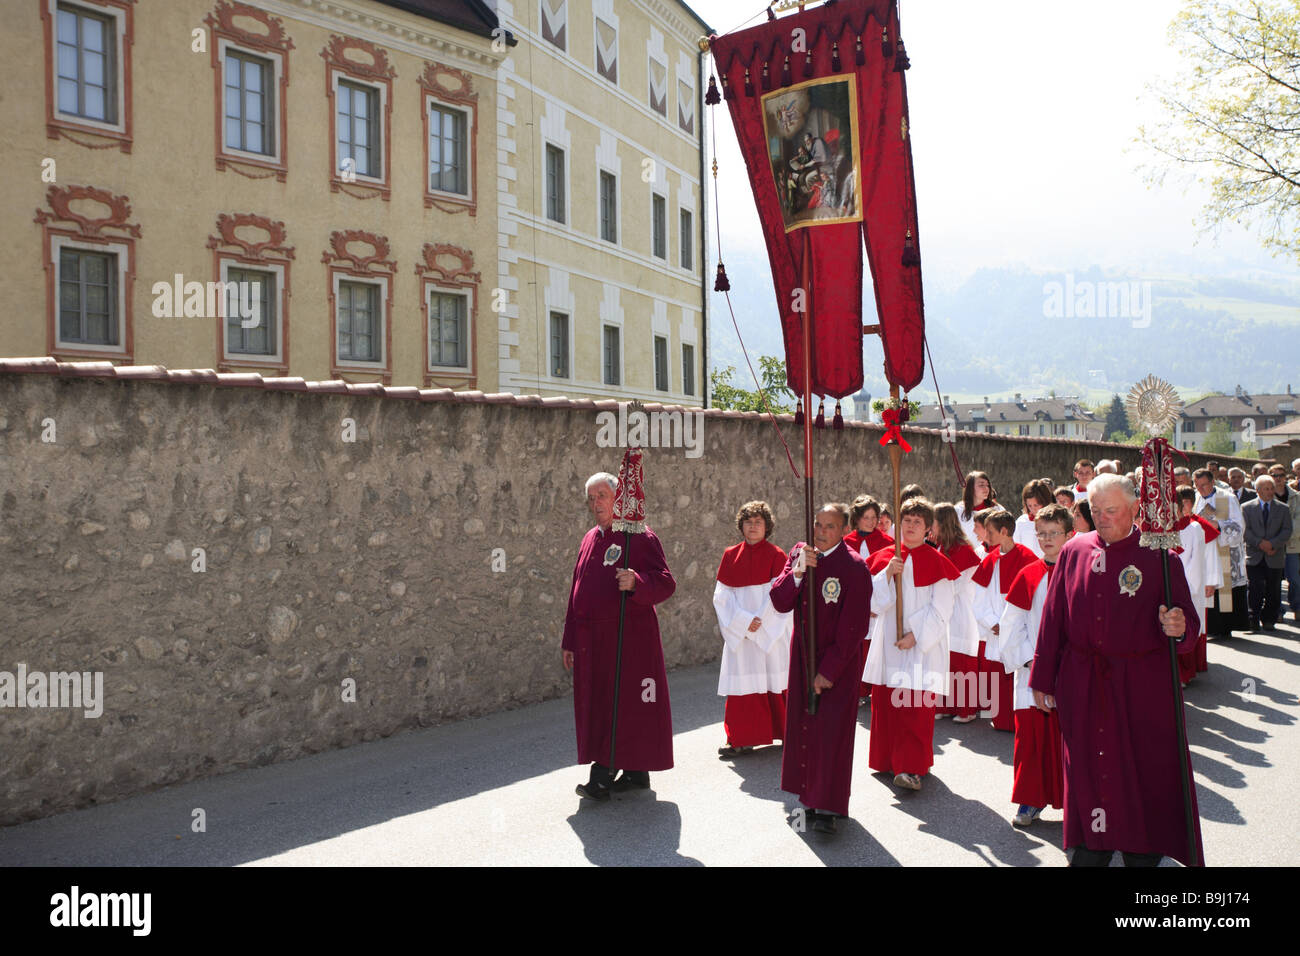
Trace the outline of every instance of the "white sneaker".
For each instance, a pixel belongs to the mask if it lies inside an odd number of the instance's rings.
[[[906,773],[900,773],[895,776],[894,780],[894,784],[899,787],[916,791],[921,790],[921,780],[918,775]]]
[[[959,724],[964,724],[972,722],[978,719],[977,715],[971,715],[969,716],[957,716],[953,717],[953,722]]]
[[[1043,808],[1032,807],[1027,805],[1020,805],[1017,812],[1012,821],[1014,826],[1019,827],[1029,827],[1038,817],[1041,813]]]

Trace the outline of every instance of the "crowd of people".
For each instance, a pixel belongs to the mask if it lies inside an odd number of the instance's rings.
[[[1012,735],[1011,823],[1029,828],[1048,806],[1062,811],[1071,865],[1106,865],[1118,849],[1127,865],[1156,865],[1166,855],[1188,864],[1203,863],[1193,788],[1189,812],[1183,796],[1176,726],[1184,688],[1208,667],[1206,642],[1239,631],[1271,631],[1283,616],[1282,581],[1293,618],[1300,612],[1300,459],[1285,467],[1175,469],[1178,545],[1165,583],[1158,551],[1139,544],[1137,473],[1122,474],[1116,461],[1078,461],[1067,485],[1043,478],[1026,482],[1015,510],[1005,507],[987,473],[970,472],[959,501],[933,503],[916,484],[903,489],[898,514],[868,494],[823,506],[814,517],[813,540],[784,551],[772,542],[776,519],[765,500],[746,501],[734,518],[741,540],[725,551],[718,569],[713,600],[723,644],[718,693],[725,698],[721,760],[736,761],[762,747],[782,744],[781,788],[799,796],[798,817],[816,832],[833,834],[848,811],[859,708],[870,707],[868,768],[891,776],[899,790],[919,791],[934,762],[935,720],[965,724],[981,719]],[[584,539],[574,577],[563,646],[565,666],[574,672],[580,763],[592,763],[590,780],[576,792],[598,802],[628,787],[649,788],[649,771],[671,768],[671,722],[655,608],[675,587],[657,538],[647,528],[626,571],[619,568],[625,537],[609,530],[617,479],[601,472],[586,484],[595,526]],[[620,612],[625,620],[623,668],[614,668],[609,637]],[[1172,686],[1169,639],[1176,643],[1181,687]],[[614,671],[620,672],[616,731],[611,717]]]

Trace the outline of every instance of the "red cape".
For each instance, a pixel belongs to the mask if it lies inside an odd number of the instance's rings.
[[[930,586],[940,580],[956,580],[960,575],[960,571],[936,548],[925,546],[913,550],[902,545],[901,552],[905,560],[911,558],[913,565],[913,584],[918,587]],[[868,564],[871,575],[877,574],[887,566],[894,556],[893,551],[880,551],[871,555]]]
[[[1034,562],[1023,567],[1016,576],[1006,596],[1006,602],[1028,612],[1032,606],[1033,595],[1044,576],[1050,577],[1053,565],[1049,565],[1042,559],[1038,558]]]
[[[892,548],[895,542],[894,538],[877,528],[865,535],[855,531],[845,536],[843,540],[850,550],[860,553],[861,545],[865,540],[869,556],[885,548]]]
[[[968,544],[959,544],[950,551],[944,552],[944,556],[951,562],[959,573],[966,571],[968,568],[978,566],[982,561],[972,546]]]
[[[727,549],[724,553],[717,574],[717,581],[728,587],[738,588],[756,585],[768,585],[781,574],[786,562],[786,553],[767,539],[756,545],[743,541]]]
[[[973,577],[974,582],[981,587],[987,587],[991,581],[995,565],[1000,568],[999,581],[1000,593],[1006,595],[1016,574],[1026,565],[1039,559],[1034,553],[1023,545],[1017,543],[1005,554],[995,551],[985,557]]]

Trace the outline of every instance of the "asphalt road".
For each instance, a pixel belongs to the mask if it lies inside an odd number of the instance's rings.
[[[796,798],[779,790],[780,749],[771,747],[730,763],[720,761],[722,700],[716,696],[716,664],[670,673],[676,768],[652,775],[652,791],[617,795],[606,805],[581,801],[572,788],[586,779],[586,769],[574,765],[572,701],[566,699],[172,787],[117,802],[0,830],[0,865],[623,865],[820,865],[1063,866],[1061,813],[1049,809],[1028,832],[1010,826],[1011,734],[994,731],[984,719],[965,725],[937,721],[935,766],[920,793],[897,792],[890,779],[866,768],[869,711],[860,711],[850,817],[835,836],[796,832],[787,820]],[[1275,632],[1210,643],[1210,669],[1187,689],[1187,711],[1207,862],[1213,865],[1294,865],[1300,858],[1300,811],[1293,793],[1300,776],[1300,631],[1285,624]],[[205,811],[207,832],[190,831],[195,808]]]

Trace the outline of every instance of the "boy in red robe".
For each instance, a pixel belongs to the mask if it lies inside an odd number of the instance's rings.
[[[1013,703],[1014,681],[991,648],[998,642],[1000,617],[1005,606],[1005,597],[1015,577],[1023,567],[1037,560],[1037,556],[1026,547],[1013,541],[1017,520],[1004,509],[997,509],[986,517],[985,524],[990,553],[984,558],[972,579],[977,588],[974,608],[977,621],[981,629],[981,670],[988,675],[992,725],[997,730],[1014,731]]]
[[[1018,805],[1012,823],[1019,827],[1029,827],[1046,806],[1062,809],[1064,782],[1060,728],[1055,711],[1044,712],[1036,707],[1028,679],[1036,649],[1039,627],[1051,573],[1062,547],[1073,533],[1073,516],[1068,508],[1056,503],[1040,509],[1035,519],[1036,534],[1044,556],[1023,567],[1011,584],[1000,624],[998,656],[1005,667],[1014,671],[1014,733],[1012,802]]]
[[[718,570],[713,601],[724,643],[717,694],[725,697],[724,728],[727,744],[718,750],[719,759],[730,759],[783,738],[786,719],[785,697],[793,622],[791,615],[778,613],[770,601],[770,587],[785,567],[786,554],[768,539],[775,522],[768,503],[756,500],[744,504],[736,515],[736,525],[745,540],[725,551]]]
[[[894,774],[895,786],[918,791],[933,762],[933,737],[937,704],[945,697],[949,675],[948,627],[955,601],[954,582],[960,574],[939,549],[926,545],[926,536],[934,519],[934,507],[923,496],[909,499],[900,509],[901,555],[887,549],[872,556],[872,645],[863,678],[873,685],[869,761],[872,770]],[[903,634],[897,632],[896,601],[902,600]]]
[[[1209,608],[1213,606],[1215,591],[1224,583],[1218,548],[1213,542],[1219,537],[1220,531],[1213,523],[1193,513],[1197,493],[1190,487],[1180,487],[1177,493],[1183,517],[1174,525],[1180,536],[1181,546],[1177,550],[1187,578],[1190,591],[1202,622],[1201,634],[1196,638],[1194,647],[1178,655],[1180,681],[1185,688],[1197,674],[1208,670],[1206,621]]]
[[[676,585],[658,539],[650,529],[628,535],[611,530],[617,478],[601,472],[587,480],[587,501],[596,524],[583,538],[575,565],[562,645],[563,666],[573,674],[578,763],[592,763],[589,781],[575,789],[580,796],[599,801],[609,801],[611,791],[650,787],[649,772],[673,767],[671,709],[655,605],[671,597]],[[622,591],[628,594],[624,620],[615,767],[609,767],[616,649]],[[622,568],[624,546],[629,549],[626,571]],[[613,771],[623,767],[623,774],[614,780]]]
[[[862,495],[854,499],[850,514],[851,525],[854,530],[844,537],[844,543],[849,549],[858,552],[865,562],[877,551],[894,546],[894,538],[880,529],[878,525],[882,506],[868,495]],[[869,700],[871,689],[868,683],[860,681],[860,705]],[[870,646],[870,638],[863,640],[861,662],[864,669]]]
[[[787,719],[780,788],[798,794],[816,832],[835,833],[836,818],[848,814],[858,699],[859,649],[869,618],[872,584],[861,556],[843,546],[842,538],[848,526],[849,512],[845,504],[827,504],[815,515],[813,548],[799,542],[792,550],[782,574],[772,586],[770,599],[778,612],[794,611],[794,633],[790,653]],[[816,652],[813,688],[820,698],[816,715],[808,715],[803,604],[811,599],[815,620]],[[815,568],[815,593],[808,595],[806,568]]]

